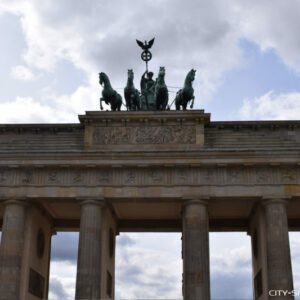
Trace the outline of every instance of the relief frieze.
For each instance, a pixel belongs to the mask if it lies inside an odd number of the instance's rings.
[[[8,178],[7,171],[2,170],[1,172],[0,170],[0,183],[5,183],[6,182]]]
[[[300,184],[300,166],[288,167],[275,166],[219,167],[181,167],[160,167],[128,168],[124,167],[112,168],[58,168],[28,168],[24,169],[20,168],[13,169],[5,168],[0,168],[0,186],[100,186],[181,186],[190,186],[194,185],[198,186],[229,185],[279,185]]]
[[[100,171],[96,171],[96,186],[97,184],[102,185],[107,185],[111,183],[111,174],[110,170],[98,170]]]
[[[195,126],[177,126],[160,126],[120,127],[93,127],[93,136],[92,141],[94,145],[117,145],[124,144],[122,145],[131,144],[196,144],[196,130]]]

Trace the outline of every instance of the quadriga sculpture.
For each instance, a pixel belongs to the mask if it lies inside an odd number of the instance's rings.
[[[140,100],[139,91],[135,88],[133,80],[134,80],[134,73],[132,69],[129,69],[128,72],[128,78],[126,87],[124,89],[124,95],[126,103],[127,110],[140,110]]]
[[[100,107],[102,111],[103,109],[102,102],[103,100],[106,104],[110,104],[112,112],[113,111],[120,111],[121,109],[122,103],[122,99],[121,95],[116,92],[112,87],[109,79],[107,75],[103,72],[99,73],[99,83],[102,87],[103,84],[102,96],[100,99]]]
[[[194,102],[194,90],[192,85],[195,78],[196,70],[193,69],[189,71],[185,79],[184,83],[184,87],[178,91],[176,95],[175,102],[176,110],[180,110],[181,106],[183,110],[186,110],[188,102],[192,100],[192,102],[190,106],[190,108],[193,108]]]

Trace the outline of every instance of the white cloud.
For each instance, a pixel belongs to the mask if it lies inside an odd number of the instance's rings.
[[[1,113],[0,118],[0,123],[69,123],[78,123],[78,114],[84,114],[86,110],[99,110],[99,102],[100,90],[96,84],[91,83],[84,86],[79,86],[73,94],[69,95],[57,95],[50,90],[46,89],[43,92],[43,101],[39,101],[30,97],[18,97],[14,100],[0,103],[0,109]]]
[[[122,234],[118,239],[116,268],[117,272],[117,292],[118,298],[129,299],[149,298],[170,299],[181,299],[181,276],[182,272],[181,243],[180,234],[129,234]],[[251,298],[252,293],[251,288],[252,284],[251,255],[250,239],[246,235],[234,233],[218,234],[210,234],[211,245],[210,249],[211,263],[211,280],[212,294],[214,298],[235,299],[243,297],[247,297]],[[220,243],[222,243],[222,248],[219,247]]]
[[[68,295],[62,283],[62,281],[60,278],[54,277],[52,277],[50,283],[50,287],[49,298],[46,299],[53,300],[59,300],[63,299],[66,300],[70,300],[72,299],[70,294]]]
[[[43,105],[33,99],[29,97],[19,97],[13,102],[5,102],[0,104],[0,109],[2,113],[1,120],[2,123],[24,123],[32,121],[39,122],[43,122],[43,120],[49,120],[51,123],[51,118],[54,114],[54,110],[51,107]]]
[[[181,284],[182,262],[180,258],[180,251],[181,247],[179,234],[152,234],[146,233],[142,235],[134,234],[123,234],[117,238],[116,277],[116,299],[181,299]]]
[[[289,93],[283,94],[276,94],[272,91],[270,91],[265,94],[259,97],[252,99],[245,99],[242,107],[239,111],[239,115],[240,115],[242,119],[264,119],[268,120],[273,119],[283,119],[281,120],[295,119],[295,120],[299,119],[300,113],[300,92]]]
[[[34,122],[38,123],[51,122],[58,122],[56,121],[65,122],[73,117],[64,111],[60,111],[48,105],[42,104],[32,98],[28,97],[17,97],[16,101],[0,103],[0,109],[2,113],[0,119],[0,123],[25,123]]]
[[[113,87],[123,87],[126,83],[126,68],[134,68],[137,87],[145,65],[139,60],[140,50],[135,43],[135,37],[143,40],[156,36],[156,42],[153,48],[154,57],[149,66],[156,73],[161,64],[167,67],[166,81],[168,85],[182,86],[187,71],[192,67],[198,70],[195,83],[196,107],[203,107],[203,102],[207,101],[218,87],[224,73],[238,67],[243,60],[239,42],[242,37],[259,45],[262,50],[273,49],[290,68],[300,72],[299,50],[300,46],[300,38],[298,31],[300,24],[300,3],[296,0],[283,1],[279,0],[272,1],[272,6],[268,0],[239,1],[192,0],[187,3],[177,0],[153,1],[148,0],[102,1],[91,0],[83,2],[79,0],[64,0],[57,2],[49,0],[40,1],[2,0],[0,4],[0,10],[12,13],[19,16],[27,47],[23,52],[23,58],[28,67],[55,74],[56,68],[61,62],[68,61],[84,73],[91,87],[83,86],[92,90],[97,82],[97,73],[102,70],[110,75]],[[85,104],[77,89],[75,93],[55,96],[65,99],[64,103],[77,102],[82,108]],[[170,103],[176,94],[170,93]],[[92,100],[97,103],[98,96]],[[28,72],[27,76],[23,74],[22,78],[28,78]],[[61,110],[67,109],[62,105]]]
[[[290,232],[290,236],[289,234],[290,240],[290,244],[292,260],[292,266],[294,282],[294,289],[298,292],[298,296],[300,296],[300,235],[299,232]],[[300,297],[299,298],[296,299],[300,299]]]
[[[289,0],[285,1],[279,0],[274,0],[271,2],[267,0],[256,0],[248,1],[234,0],[235,5],[234,7],[236,15],[239,17],[239,29],[244,37],[258,44],[263,51],[273,49],[290,68],[299,72],[300,72],[300,56],[299,52],[300,46],[300,36],[297,29],[300,27],[300,1],[296,0]]]
[[[75,291],[76,272],[77,266],[66,261],[61,262],[52,262],[51,265],[50,272],[49,295],[49,299],[58,300],[64,299],[65,300],[69,300],[74,299]]]
[[[84,71],[87,77],[97,81],[97,72],[102,71],[107,72],[110,76],[114,86],[123,86],[126,82],[126,68],[135,68],[137,81],[143,71],[144,63],[139,59],[140,51],[135,42],[135,38],[146,39],[156,36],[156,42],[153,48],[154,58],[149,67],[156,73],[160,65],[166,66],[167,72],[167,81],[168,85],[182,86],[186,74],[192,67],[198,69],[196,85],[196,92],[200,99],[208,99],[216,87],[223,72],[238,66],[241,54],[237,43],[238,37],[232,25],[231,18],[228,18],[229,10],[228,6],[217,1],[204,1],[203,3],[193,0],[187,4],[180,1],[113,1],[93,1],[65,0],[58,3],[47,0],[40,2],[33,0],[25,1],[10,1],[2,0],[0,7],[19,16],[27,45],[23,57],[28,66],[50,72],[54,72],[57,65],[64,60],[70,61],[78,68]]]
[[[211,255],[212,266],[211,264],[211,271],[216,273],[221,274],[227,273],[237,275],[242,273],[251,274],[251,248],[249,247],[244,246],[237,248],[225,249],[217,254]]]
[[[16,79],[26,81],[31,81],[35,79],[36,77],[32,71],[28,68],[24,66],[20,65],[16,66],[11,69],[11,76]]]

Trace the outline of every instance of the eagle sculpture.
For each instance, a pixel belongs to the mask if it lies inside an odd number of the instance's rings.
[[[136,40],[137,44],[145,51],[146,51],[152,47],[154,43],[155,38],[151,39],[149,42],[145,41],[144,43],[138,40]]]

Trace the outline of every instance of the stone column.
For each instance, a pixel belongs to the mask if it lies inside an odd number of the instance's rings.
[[[5,207],[0,250],[0,300],[20,300],[20,293],[21,273],[23,252],[25,227],[26,209],[25,203],[21,201],[10,200],[10,201],[5,202]]]
[[[286,209],[286,201],[282,199],[269,199],[264,202],[266,223],[267,251],[267,267],[268,287],[269,293],[273,290],[293,291],[293,282],[291,262],[289,239],[288,223]],[[294,299],[294,296],[285,296],[284,299]],[[272,297],[272,299],[282,299],[283,295],[276,297]]]
[[[77,268],[76,293],[75,300],[101,300],[101,247],[102,215],[102,211],[105,204],[103,199],[98,200],[86,200],[81,202],[81,210],[80,231]]]
[[[210,300],[210,284],[209,239],[209,220],[206,202],[199,200],[190,200],[185,203],[183,211],[183,287],[183,292],[184,300]]]

